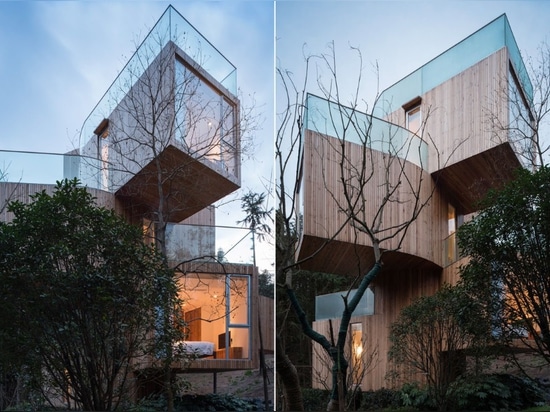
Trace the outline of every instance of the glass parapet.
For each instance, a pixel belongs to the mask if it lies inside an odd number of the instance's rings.
[[[341,318],[344,308],[344,302],[343,297],[348,291],[342,291],[334,293],[316,296],[315,301],[315,320],[317,320]],[[374,292],[370,289],[367,288],[357,307],[353,313],[353,316],[357,316],[370,315],[374,314]],[[357,289],[353,289],[350,293],[348,301],[351,300],[357,291]]]
[[[533,89],[518,47],[506,16],[504,14],[427,63],[401,80],[382,92],[373,113],[379,117],[384,117],[414,98],[422,95],[502,48],[507,47],[512,64],[519,77],[526,95],[531,102],[532,100]]]
[[[99,160],[72,154],[61,154],[11,151],[0,151],[0,181],[18,183],[43,184],[54,184],[58,181],[65,179],[79,179],[82,185],[97,189],[99,186],[99,180],[98,176],[99,164]]]
[[[252,241],[252,232],[248,229],[236,227],[178,224],[168,224],[166,231],[166,239],[167,257],[170,262],[181,263],[191,261],[199,261],[244,264],[253,264]]]
[[[365,145],[371,149],[397,156],[410,162],[424,169],[428,170],[428,148],[426,143],[420,138],[406,129],[378,118],[325,99],[309,94],[307,98],[307,113],[305,123],[307,129],[353,143],[361,145]]]
[[[237,71],[234,65],[228,60],[197,30],[178,12],[170,5],[151,30],[133,55],[87,118],[83,124],[80,136],[80,142],[81,148],[94,135],[94,131],[104,118],[107,118],[138,78],[149,66],[143,62],[151,62],[171,40],[205,71],[235,96],[237,92]]]

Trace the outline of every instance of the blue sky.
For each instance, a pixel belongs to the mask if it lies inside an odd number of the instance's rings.
[[[347,93],[351,95],[359,73],[356,55],[349,50],[349,45],[360,48],[363,58],[363,85],[360,95],[370,103],[376,94],[376,78],[372,67],[376,62],[379,67],[380,90],[383,90],[502,14],[506,13],[520,50],[524,56],[536,55],[538,46],[545,40],[550,42],[550,1],[517,1],[421,1],[404,1],[282,1],[277,3],[277,22],[276,26],[277,44],[276,51],[279,67],[292,71],[299,80],[303,70],[303,55],[327,52],[327,43],[334,41],[342,83]]]

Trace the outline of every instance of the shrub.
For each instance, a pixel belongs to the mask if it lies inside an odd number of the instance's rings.
[[[481,375],[477,377],[460,378],[454,384],[453,392],[454,396],[455,410],[462,410],[477,411],[520,410],[535,406],[539,406],[544,404],[544,393],[541,387],[536,383],[525,378],[504,374],[493,374],[491,375]]]
[[[363,392],[363,397],[361,406],[363,410],[379,410],[387,408],[396,408],[401,406],[401,396],[400,392],[389,389],[383,388],[375,391],[367,391]]]
[[[317,411],[326,410],[327,404],[330,398],[330,391],[326,390],[318,389],[306,388],[302,388],[302,393],[304,408],[305,411]]]

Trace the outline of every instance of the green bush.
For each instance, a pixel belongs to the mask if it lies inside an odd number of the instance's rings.
[[[435,403],[434,398],[430,395],[427,387],[421,386],[417,383],[405,383],[399,393],[401,406],[414,408],[425,411],[435,410],[437,409]]]
[[[326,410],[327,405],[330,399],[330,391],[326,390],[309,388],[302,388],[302,393],[304,408],[305,411],[317,411]]]
[[[402,405],[401,400],[401,393],[397,391],[389,389],[384,388],[374,391],[367,391],[363,392],[363,397],[361,407],[364,410],[379,410],[387,408],[397,408]]]
[[[469,376],[461,377],[451,384],[448,395],[450,409],[456,411],[506,411],[521,410],[536,406],[542,406],[545,402],[544,391],[538,384],[525,378],[504,374],[490,374],[492,375]],[[404,385],[400,392],[401,398],[401,405],[407,407],[413,407],[420,410],[427,411],[437,409],[434,401],[427,388],[414,383]]]
[[[536,383],[525,378],[512,375],[502,374],[492,374],[458,379],[453,385],[453,397],[456,410],[483,411],[516,410],[520,410],[535,406],[541,406],[545,403],[544,393],[541,387]]]

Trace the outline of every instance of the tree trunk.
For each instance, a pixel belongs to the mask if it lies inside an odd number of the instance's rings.
[[[279,336],[276,337],[276,366],[277,374],[280,376],[283,383],[283,389],[285,404],[284,410],[293,411],[304,411],[302,394],[298,374],[296,369],[284,351],[283,345],[280,341]]]

